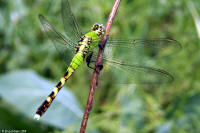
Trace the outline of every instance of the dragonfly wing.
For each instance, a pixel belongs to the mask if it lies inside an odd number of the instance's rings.
[[[77,42],[80,38],[82,34],[78,24],[71,10],[70,5],[68,0],[62,0],[62,17],[65,31],[66,35],[70,37],[70,39],[75,41]]]
[[[173,81],[173,76],[165,70],[167,67],[166,60],[167,60],[177,52],[181,49],[181,45],[177,41],[170,39],[142,39],[128,40],[112,39],[112,38],[107,41],[106,47],[104,53],[103,61],[104,67],[104,71],[111,72],[111,71],[118,75],[114,76],[113,77],[117,80],[112,80],[121,83],[154,83],[169,82]],[[92,58],[96,58],[97,54],[98,53],[94,53]]]
[[[47,35],[53,42],[54,45],[63,59],[64,59],[67,64],[69,64],[71,60],[73,55],[74,55],[74,48],[76,45],[76,44],[72,42],[66,37],[57,31],[49,22],[43,15],[39,15],[40,22],[42,23],[43,29],[43,30]]]
[[[132,83],[141,84],[156,84],[172,82],[174,79],[173,75],[166,71],[157,67],[152,67],[136,64],[126,63],[115,60],[111,60],[107,59],[104,58],[104,73],[107,71],[111,72],[115,75],[111,77],[111,80],[121,84],[127,84]]]
[[[112,39],[112,38],[107,41],[106,49],[105,53],[115,55],[119,55],[120,52],[124,55],[122,56],[129,56],[129,58],[126,58],[129,62],[131,58],[140,58],[140,61],[145,61],[145,62],[151,59],[153,59],[163,57],[170,56],[176,53],[181,49],[181,45],[178,41],[171,39],[160,38],[154,39],[132,39],[128,40]],[[123,54],[124,53],[122,52],[129,53],[127,54]],[[121,55],[120,53],[120,57],[121,57]],[[124,57],[122,58],[125,59]]]

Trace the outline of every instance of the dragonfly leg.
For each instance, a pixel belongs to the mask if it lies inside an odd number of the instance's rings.
[[[97,62],[93,60],[92,59],[93,52],[92,52],[90,53],[89,54],[86,59],[87,65],[88,67],[94,70],[95,70],[95,67],[90,65],[93,63],[94,64]],[[103,65],[102,62],[98,64],[97,66],[101,71],[103,69]]]
[[[94,70],[95,68],[91,66],[90,67],[91,63],[95,62],[96,61],[91,61],[93,53],[92,51],[91,54],[90,52],[86,59],[87,65],[88,67]]]
[[[101,71],[103,68],[103,63],[102,62],[98,64],[97,66]]]
[[[90,66],[91,62],[92,63],[96,61],[92,61],[88,63],[87,62],[87,66],[92,69],[95,70],[95,67]]]
[[[101,50],[104,50],[105,45],[108,39],[108,36],[106,36],[106,39],[102,40],[98,45]]]
[[[104,45],[100,44],[98,44],[99,47],[102,51],[104,49]]]

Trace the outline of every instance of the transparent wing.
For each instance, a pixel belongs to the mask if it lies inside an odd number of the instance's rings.
[[[72,42],[67,38],[56,30],[48,21],[43,15],[39,15],[40,22],[42,23],[43,29],[43,30],[47,35],[53,42],[54,45],[63,59],[64,59],[67,64],[69,64],[74,54],[74,48],[76,44]]]
[[[164,71],[168,69],[166,61],[173,55],[181,49],[181,44],[178,42],[174,40],[170,39],[160,39],[162,38],[154,39],[137,39],[131,40],[112,39],[112,38],[108,40],[105,48],[103,61],[104,67],[104,71],[107,72],[113,72],[114,76],[110,78],[112,81],[116,81],[119,83],[155,83],[170,82],[174,80],[173,76],[169,73],[170,72]],[[92,59],[95,60],[97,56],[97,50],[95,50]]]
[[[159,66],[155,67],[146,66],[142,64],[138,64],[123,62],[118,60],[114,60],[104,59],[105,64],[104,71],[105,74],[105,71],[112,72],[114,75],[109,79],[112,81],[122,84],[134,83],[145,84],[156,84],[172,82],[174,79],[173,75],[163,69],[160,69]]]
[[[71,10],[70,5],[68,0],[62,0],[62,17],[65,31],[66,35],[70,37],[71,38],[67,38],[72,40],[74,40],[72,41],[78,42],[78,41],[80,38],[82,34],[80,30],[79,26]]]

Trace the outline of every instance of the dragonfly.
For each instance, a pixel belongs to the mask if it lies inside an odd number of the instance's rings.
[[[171,39],[164,38],[146,39],[122,39],[109,37],[107,41],[103,58],[103,67],[103,71],[108,72],[113,71],[116,75],[116,79],[112,79],[112,83],[115,80],[120,83],[128,83],[132,82],[137,83],[153,83],[172,82],[174,78],[173,75],[166,71],[157,67],[157,65],[154,61],[154,58],[158,60],[158,63],[162,64],[162,60],[158,59],[162,57],[168,57],[165,55],[171,55],[181,49],[181,45],[178,41]],[[68,67],[64,75],[53,89],[53,90],[42,104],[37,110],[34,117],[35,119],[39,120],[41,117],[47,110],[50,106],[60,90],[66,82],[79,67],[81,65],[85,63],[89,68],[94,69],[95,67],[96,60],[99,47],[99,42],[105,34],[105,27],[101,24],[95,23],[91,28],[89,32],[83,34],[71,10],[70,4],[68,0],[62,0],[61,5],[61,14],[65,32],[65,35],[64,35],[57,31],[55,27],[42,15],[39,15],[39,19],[42,25],[44,33],[46,34],[53,43]],[[165,53],[161,57],[162,53]]]

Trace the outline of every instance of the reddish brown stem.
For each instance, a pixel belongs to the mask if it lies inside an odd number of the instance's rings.
[[[96,60],[96,67],[94,71],[92,76],[92,80],[90,86],[90,90],[88,98],[87,103],[84,114],[81,125],[80,132],[81,133],[85,133],[86,128],[88,119],[89,117],[90,112],[92,108],[93,104],[95,89],[97,88],[98,84],[98,77],[100,70],[99,66],[98,68],[97,66],[102,63],[102,59],[104,51],[105,50],[100,48],[98,52],[98,55]],[[115,0],[115,2],[112,8],[112,10],[110,14],[109,18],[106,25],[106,33],[104,37],[103,37],[100,45],[101,45],[105,46],[106,44],[106,40],[108,39],[110,31],[111,26],[116,13],[119,5],[120,4],[120,0]]]

